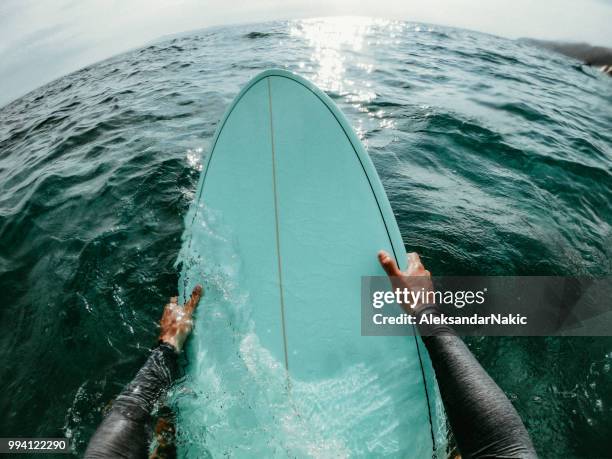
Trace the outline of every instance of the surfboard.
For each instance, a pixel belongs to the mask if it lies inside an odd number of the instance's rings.
[[[199,424],[204,431],[216,431],[203,440],[209,453],[226,452],[223,441],[247,456],[274,456],[280,451],[292,456],[396,455],[404,457],[431,457],[440,446],[443,419],[431,366],[419,337],[361,337],[361,276],[385,275],[377,262],[377,252],[383,249],[394,255],[400,266],[405,268],[405,249],[395,218],[376,170],[350,124],[332,100],[309,81],[284,70],[268,70],[254,77],[239,93],[221,121],[204,164],[193,205],[187,219],[182,254],[181,292],[184,296],[203,277],[220,279],[205,263],[223,270],[224,263],[233,263],[230,285],[243,293],[215,311],[225,318],[216,322],[209,313],[205,294],[188,351],[191,390],[207,400],[200,406],[184,404],[180,417],[193,432]],[[231,245],[233,254],[213,260],[201,255],[207,250],[219,251],[217,245],[194,237],[194,228],[209,228],[217,224],[222,227],[215,240]],[[297,431],[309,432],[325,450],[302,448]],[[226,413],[209,400],[234,394]],[[256,432],[248,438],[232,437],[232,430]],[[196,456],[198,447],[192,436],[186,449]],[[234,345],[237,358],[229,365],[234,353],[226,350]],[[294,418],[296,428],[288,428],[289,418]],[[273,410],[282,405],[285,414]],[[269,435],[267,442],[257,437]]]

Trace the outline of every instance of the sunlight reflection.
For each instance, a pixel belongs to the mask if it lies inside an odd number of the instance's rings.
[[[371,133],[396,129],[396,123],[388,112],[373,103],[379,96],[375,90],[374,72],[376,67],[375,51],[379,48],[399,43],[406,27],[411,27],[402,22],[360,17],[337,17],[335,18],[321,18],[292,21],[290,28],[290,34],[304,43],[310,51],[308,60],[298,62],[299,68],[304,71],[315,84],[333,97],[341,97],[350,108],[367,116],[356,117],[353,126],[357,135],[367,149],[370,142]],[[391,141],[390,137],[377,135],[378,143],[386,144]]]
[[[290,30],[291,35],[304,39],[313,49],[311,60],[314,74],[313,81],[324,90],[346,95],[348,89],[356,83],[346,79],[346,60],[351,52],[360,52],[366,42],[367,36],[371,34],[373,26],[384,26],[386,21],[377,19],[358,17],[343,17],[339,18],[313,19],[296,21]],[[363,63],[356,63],[358,67],[370,73],[373,69],[371,64]],[[369,92],[355,96],[361,101],[368,101],[372,94]]]

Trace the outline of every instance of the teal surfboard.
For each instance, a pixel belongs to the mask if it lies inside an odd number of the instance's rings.
[[[181,254],[180,292],[184,297],[196,283],[203,283],[206,293],[197,314],[195,332],[187,347],[188,361],[186,381],[176,392],[181,453],[188,457],[231,455],[238,457],[335,457],[358,456],[429,457],[444,448],[443,416],[431,366],[421,341],[412,337],[361,337],[361,276],[384,275],[376,259],[381,248],[394,255],[401,267],[405,267],[405,248],[387,197],[373,164],[343,114],[329,97],[305,79],[283,70],[270,70],[257,75],[242,89],[221,120],[210,151],[205,159],[193,205],[188,215]]]

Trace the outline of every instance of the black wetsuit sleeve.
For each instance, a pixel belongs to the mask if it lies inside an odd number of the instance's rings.
[[[459,450],[463,458],[538,458],[528,433],[516,410],[503,392],[482,367],[459,336],[456,336],[452,329],[444,325],[419,325],[419,330],[432,362],[445,410]],[[416,313],[418,325],[423,315],[440,316],[440,312],[435,305],[426,305]]]
[[[85,453],[85,458],[144,458],[148,457],[149,430],[148,425],[153,407],[160,397],[169,387],[177,373],[177,354],[174,348],[167,344],[159,344],[151,353],[145,364],[139,371],[135,377],[123,390],[114,402],[112,408],[94,434]]]

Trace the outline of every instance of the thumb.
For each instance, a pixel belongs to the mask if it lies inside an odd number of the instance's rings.
[[[184,309],[187,314],[191,315],[197,306],[200,300],[203,291],[202,286],[198,284],[193,290],[190,298],[186,304],[184,305]]]

